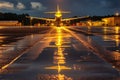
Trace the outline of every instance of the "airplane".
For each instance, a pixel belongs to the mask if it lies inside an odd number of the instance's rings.
[[[30,17],[28,18],[36,19],[45,20],[46,22],[50,24],[50,23],[54,23],[55,26],[60,27],[62,26],[60,25],[64,22],[69,23],[71,19],[72,20],[79,19],[90,17],[88,16],[81,17],[69,18],[64,18],[63,20],[62,15],[62,14],[66,14],[71,12],[65,11],[61,11],[59,5],[57,5],[57,11],[47,12],[44,13],[54,14],[55,16],[55,18],[54,19],[50,18],[42,18],[34,17]]]

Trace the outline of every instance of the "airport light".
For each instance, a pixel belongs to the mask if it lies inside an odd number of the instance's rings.
[[[119,13],[117,12],[116,11],[115,16],[119,16]]]
[[[92,21],[90,19],[88,22],[89,26],[92,26]]]
[[[116,46],[119,46],[119,40],[120,42],[119,38],[120,36],[119,35],[115,35]],[[119,26],[116,26],[115,29],[115,33],[118,34],[119,34],[120,28]]]
[[[61,17],[62,16],[61,11],[59,11],[54,15],[57,17]]]
[[[103,20],[105,23],[106,26],[108,24],[108,20],[107,19],[103,19]]]

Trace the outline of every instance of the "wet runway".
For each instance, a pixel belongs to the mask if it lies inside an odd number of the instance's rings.
[[[92,36],[88,36],[78,32],[68,29],[65,27],[53,27],[52,29],[43,34],[33,34],[25,36],[19,37],[16,38],[20,39],[16,41],[11,43],[2,45],[1,48],[4,48],[5,45],[5,49],[1,49],[0,62],[4,64],[2,65],[1,63],[0,72],[0,80],[119,80],[120,78],[119,71],[120,70],[113,65],[115,64],[111,64],[108,60],[109,59],[105,59],[107,53],[104,52],[107,50],[113,52],[104,46],[107,46],[108,46],[108,44],[104,45],[98,43],[105,40],[101,38],[105,37],[97,34],[98,35]],[[118,53],[120,52],[118,50],[114,50]],[[105,57],[101,57],[103,56],[103,53]],[[105,47],[106,50],[104,50],[104,47]],[[98,46],[94,45],[97,44]]]

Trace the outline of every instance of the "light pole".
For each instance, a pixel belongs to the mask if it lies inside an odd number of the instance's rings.
[[[30,17],[30,26],[32,26],[32,19],[34,18]]]

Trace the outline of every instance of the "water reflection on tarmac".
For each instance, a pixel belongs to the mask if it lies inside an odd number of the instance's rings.
[[[46,34],[42,34],[32,35],[24,37],[23,38],[22,40],[18,40],[14,47],[18,49],[19,48],[28,47],[33,46],[28,50],[16,60],[15,61],[0,72],[0,80],[119,80],[119,71],[112,66],[113,65],[109,63],[100,58],[93,50],[89,49],[89,47],[84,45],[82,41],[81,43],[76,37],[84,39],[87,42],[91,42],[92,40],[93,39],[97,41],[99,42],[101,39],[96,40],[96,36],[93,38],[93,36],[91,37],[81,35],[75,35],[78,34],[78,33],[71,31],[62,27],[58,28],[55,27],[52,31]],[[37,44],[36,42],[37,40]]]

